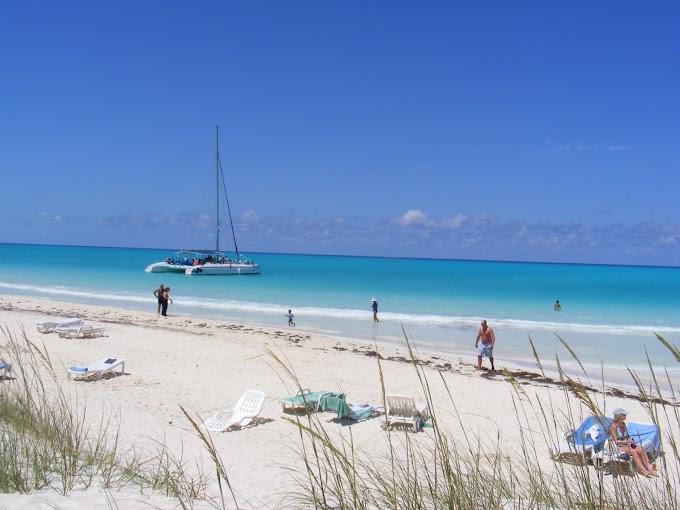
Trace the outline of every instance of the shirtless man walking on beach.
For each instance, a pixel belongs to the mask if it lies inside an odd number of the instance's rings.
[[[487,356],[490,360],[491,366],[491,370],[495,372],[493,353],[493,349],[495,342],[495,335],[493,329],[487,325],[486,320],[482,320],[477,337],[476,336],[475,346],[478,350],[478,360],[476,369],[481,369],[482,359],[483,356]],[[481,346],[479,345],[480,337],[482,342]]]

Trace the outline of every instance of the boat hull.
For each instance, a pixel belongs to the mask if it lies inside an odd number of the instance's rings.
[[[241,263],[235,263],[231,264],[227,263],[208,263],[187,268],[184,273],[190,275],[241,275],[260,274],[261,270],[259,264]]]
[[[148,265],[145,269],[145,272],[158,273],[184,273],[188,269],[192,268],[194,266],[186,265],[181,265],[171,264],[164,262],[159,262]]]

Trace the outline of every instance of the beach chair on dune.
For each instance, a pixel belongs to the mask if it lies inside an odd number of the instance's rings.
[[[45,321],[35,322],[39,332],[44,333],[60,332],[74,326],[80,326],[83,322],[83,320],[78,318],[72,318],[62,321]]]
[[[551,449],[551,457],[553,460],[575,464],[593,464],[594,460],[600,456],[604,449],[605,444],[607,440],[609,428],[612,419],[600,416],[590,416],[577,428],[566,431],[560,439]]]
[[[363,403],[355,403],[351,404],[346,402],[346,397],[343,393],[337,396],[331,395],[323,396],[320,400],[319,409],[323,411],[330,411],[336,413],[338,419],[344,419],[354,421],[363,421],[370,418],[379,413],[380,407],[373,406]]]
[[[421,427],[422,423],[426,422],[429,418],[429,410],[427,404],[416,403],[415,398],[411,396],[394,394],[390,394],[386,396],[386,418],[385,429],[395,425],[405,425],[412,426],[416,433]]]
[[[10,362],[6,362],[0,361],[0,372],[2,372],[2,380],[8,379],[7,378],[7,374],[11,371],[12,365]]]
[[[301,389],[295,396],[278,398],[282,406],[282,411],[286,413],[286,410],[305,408],[307,412],[315,412],[319,410],[320,401],[323,396],[336,396],[340,394],[324,390],[320,391],[312,392],[308,389]]]
[[[234,407],[231,412],[218,411],[215,415],[209,418],[203,422],[202,427],[203,428],[213,432],[222,432],[236,426],[240,428],[247,426],[252,420],[258,416],[264,403],[265,397],[265,393],[259,390],[251,390],[246,391],[240,398]]]
[[[73,377],[77,380],[93,379],[97,382],[105,373],[111,373],[115,374],[114,370],[116,367],[120,367],[120,375],[124,374],[125,361],[124,359],[112,358],[105,358],[95,363],[82,367],[73,366],[68,369],[69,378]]]

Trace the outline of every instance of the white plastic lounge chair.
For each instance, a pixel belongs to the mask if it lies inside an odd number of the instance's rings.
[[[386,395],[386,420],[385,429],[396,424],[403,424],[412,425],[415,433],[419,430],[422,423],[429,419],[429,410],[426,404],[416,404],[414,397],[410,396],[393,394],[391,395]]]
[[[73,326],[66,329],[63,329],[58,332],[59,337],[64,338],[76,338],[78,335],[80,331],[80,326]]]
[[[227,412],[219,411],[213,416],[204,421],[202,427],[210,431],[217,432],[221,432],[226,430],[233,426],[245,427],[258,415],[264,403],[265,397],[265,393],[258,390],[247,390],[240,398],[231,412]]]
[[[109,372],[113,373],[114,368],[120,366],[120,375],[124,374],[125,361],[124,359],[110,358],[105,358],[100,361],[84,367],[77,367],[73,366],[68,369],[69,377],[75,376],[76,379],[86,379],[96,375],[96,380],[99,380],[105,373]]]
[[[308,412],[315,412],[319,410],[319,405],[322,397],[329,395],[338,395],[334,393],[325,390],[312,392],[308,389],[302,389],[296,393],[296,395],[292,397],[286,397],[278,398],[282,406],[282,411],[285,412],[287,408],[298,408],[305,407]]]
[[[60,324],[59,322],[49,321],[39,321],[41,322],[36,322],[36,326],[37,326],[39,332],[44,333],[49,333],[54,332],[55,328]]]
[[[61,334],[62,332],[74,327],[82,326],[83,322],[83,319],[73,318],[75,319],[70,319],[61,323],[55,328],[55,332]]]
[[[102,326],[82,325],[80,330],[79,335],[84,338],[92,338],[99,337],[103,336],[104,330],[105,328]]]
[[[95,326],[82,324],[78,326],[72,326],[66,329],[59,331],[59,336],[66,338],[78,338],[76,337],[90,338],[101,337],[104,332],[104,326]]]
[[[77,318],[71,318],[64,321],[45,321],[37,322],[36,325],[39,332],[44,333],[51,333],[56,331],[58,332],[69,328],[73,326],[78,326],[82,324],[84,320]]]
[[[0,370],[2,373],[2,378],[3,380],[7,378],[7,375],[9,371],[11,371],[12,364],[9,362],[4,362],[0,361]]]

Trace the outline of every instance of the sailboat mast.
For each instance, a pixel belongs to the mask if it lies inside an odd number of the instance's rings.
[[[220,167],[219,144],[219,126],[216,126],[216,194],[216,251],[219,252],[220,250],[220,191],[219,187]]]
[[[225,198],[231,227],[235,250],[237,258],[237,261],[240,261],[240,254],[238,250],[230,207],[229,201],[226,189],[226,183],[224,179],[223,171],[219,154],[219,142],[217,142],[217,150],[216,154],[217,164],[217,179],[218,183],[217,188],[217,220],[218,224],[217,233],[217,250],[219,253],[219,182],[221,177]]]

